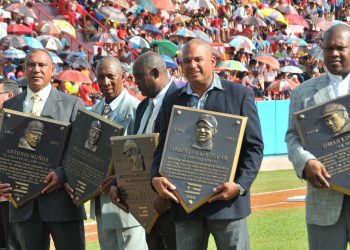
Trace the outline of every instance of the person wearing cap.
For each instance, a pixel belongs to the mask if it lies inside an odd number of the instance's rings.
[[[101,131],[101,125],[100,121],[96,120],[94,120],[91,124],[90,128],[88,132],[88,137],[85,143],[84,147],[89,150],[93,152],[96,152],[97,148],[97,143],[99,139]]]
[[[130,163],[132,167],[132,171],[144,171],[145,169],[144,160],[140,150],[137,144],[132,140],[126,140],[124,144],[123,155],[127,157],[129,162]]]
[[[210,151],[212,150],[213,144],[212,140],[216,133],[217,129],[217,121],[215,117],[211,115],[207,114],[202,114],[204,115],[201,115],[196,123],[196,142],[191,146],[194,148]]]
[[[43,134],[44,126],[40,121],[33,121],[29,122],[24,132],[24,137],[21,137],[19,142],[18,147],[34,151],[36,151],[36,148],[40,142]]]
[[[243,86],[221,79],[213,70],[216,64],[216,59],[213,55],[209,44],[199,39],[192,39],[183,47],[183,54],[182,69],[188,81],[186,85],[163,99],[163,107],[160,112],[160,133],[159,142],[153,160],[151,174],[151,182],[153,187],[161,197],[172,201],[171,209],[175,221],[176,235],[176,246],[178,250],[207,249],[209,234],[213,234],[218,249],[249,249],[249,237],[246,217],[251,213],[250,200],[250,188],[259,170],[263,155],[263,144],[261,130],[253,91]],[[176,186],[167,179],[159,174],[159,169],[173,105],[177,105],[243,116],[247,116],[249,120],[244,135],[236,174],[232,182],[224,182],[213,189],[213,194],[207,202],[189,214],[182,208],[175,193]],[[201,136],[201,142],[215,134],[214,128],[218,126],[213,117],[205,116],[198,124],[203,123],[210,128],[211,135]]]
[[[329,178],[331,177],[326,168],[312,153],[304,149],[297,131],[293,118],[294,113],[316,105],[320,105],[337,97],[345,95],[350,93],[350,27],[345,24],[337,24],[328,29],[324,34],[323,39],[323,44],[324,62],[327,68],[327,73],[318,77],[307,80],[293,90],[291,96],[288,129],[286,135],[286,140],[288,148],[288,158],[292,163],[298,177],[307,181],[306,208],[306,220],[308,236],[309,250],[346,249],[349,242],[350,220],[350,196],[344,194],[330,189]],[[328,121],[328,125],[333,132],[338,133],[347,122],[346,110],[338,105],[327,105],[324,107],[323,114]],[[335,116],[338,124],[333,126],[331,121]],[[335,109],[340,112],[334,113]]]
[[[332,103],[328,104],[324,107],[323,114],[321,118],[324,118],[325,122],[332,132],[333,132],[334,136],[337,136],[349,131],[350,129],[350,121],[348,113],[345,106],[341,104],[337,103]]]

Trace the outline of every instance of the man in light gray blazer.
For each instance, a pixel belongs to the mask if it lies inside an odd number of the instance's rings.
[[[136,249],[141,250],[148,249],[146,242],[144,229],[130,213],[127,213],[112,203],[108,195],[110,186],[115,176],[110,176],[105,179],[101,185],[101,189],[106,192],[95,198],[91,203],[91,218],[96,217],[98,230],[98,234],[101,250],[113,250]],[[118,123],[124,127],[124,135],[133,134],[136,109],[139,103],[138,100],[127,92],[123,85],[124,75],[120,62],[114,57],[103,57],[97,67],[97,80],[102,93],[104,97],[101,101],[92,107],[92,111],[104,116],[109,119]]]
[[[64,170],[62,166],[50,166],[53,170],[47,175],[45,180],[47,185],[42,191],[42,196],[17,209],[10,205],[10,222],[13,223],[18,233],[22,249],[48,250],[50,246],[50,234],[57,250],[81,250],[85,249],[85,243],[83,219],[86,219],[84,208],[77,208],[68,195],[62,186],[66,181]],[[6,101],[3,106],[4,108],[11,109],[28,113],[33,113],[34,108],[34,95],[38,95],[39,99],[37,103],[36,115],[66,122],[73,122],[76,116],[77,110],[84,107],[82,100],[73,96],[58,91],[50,85],[51,78],[54,72],[54,66],[50,55],[46,50],[35,49],[28,53],[25,60],[25,76],[28,83],[28,89],[22,93]],[[7,184],[0,184],[0,193],[5,194],[9,194],[12,188]]]
[[[323,164],[319,161],[309,152],[304,149],[302,145],[292,118],[293,113],[325,102],[340,96],[350,93],[350,26],[342,24],[331,27],[324,35],[323,42],[324,62],[329,72],[322,76],[306,81],[293,91],[291,96],[289,124],[286,136],[286,141],[288,145],[288,157],[292,162],[298,177],[307,180],[306,213],[306,219],[308,234],[309,248],[318,250],[327,249],[345,249],[350,239],[350,197],[341,193],[331,190],[328,181],[330,176]]]

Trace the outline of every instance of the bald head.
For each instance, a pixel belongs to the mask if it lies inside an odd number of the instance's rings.
[[[328,29],[325,33],[323,39],[323,45],[324,61],[326,66],[330,73],[341,76],[344,78],[349,74],[350,70],[350,26],[345,24],[337,24]]]
[[[199,39],[195,38],[197,39],[192,39],[188,42],[185,45],[182,50],[183,55],[185,54],[187,50],[193,47],[195,47],[199,46],[203,47],[204,51],[206,51],[208,54],[209,52],[211,57],[212,55],[212,47],[206,42],[200,39]]]
[[[167,70],[165,61],[163,59],[158,53],[152,52],[147,52],[138,57],[135,62],[133,66],[133,73],[135,78],[135,82],[138,86],[138,87],[142,94],[147,97],[152,98],[156,97],[157,95],[170,81]]]

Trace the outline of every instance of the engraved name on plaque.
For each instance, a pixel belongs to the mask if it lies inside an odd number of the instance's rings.
[[[179,198],[181,204],[188,214],[208,201],[213,194],[213,188],[225,182],[233,181],[240,152],[243,136],[248,118],[240,116],[178,106],[174,105],[172,111],[160,167],[160,174],[168,178],[176,187],[176,193]]]
[[[322,104],[294,113],[293,118],[304,148],[313,154],[317,159],[323,163],[331,177],[329,181],[331,188],[337,191],[350,195],[350,163],[349,159],[350,155],[350,122],[349,115],[350,107],[349,105],[350,95],[346,95]]]
[[[46,185],[44,182],[47,175],[50,171],[61,165],[62,156],[63,154],[70,128],[69,123],[54,120],[7,109],[3,109],[0,125],[1,126],[0,135],[0,181],[3,183],[10,183],[12,188],[12,196],[10,200],[14,207],[18,208],[40,195],[42,190]]]
[[[72,132],[63,161],[63,167],[64,167],[68,182],[74,190],[73,199],[76,205],[79,206],[101,193],[100,186],[101,182],[112,172],[112,154],[110,144],[110,137],[123,134],[123,127],[116,123],[112,122],[93,112],[84,110],[79,110],[76,119],[72,125]]]

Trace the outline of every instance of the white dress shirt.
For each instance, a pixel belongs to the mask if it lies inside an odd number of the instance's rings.
[[[26,97],[23,103],[23,111],[26,113],[31,114],[34,102],[34,101],[32,98],[32,97],[35,93],[29,88],[27,88],[27,92]],[[40,98],[40,102],[41,113],[43,109],[50,93],[52,88],[51,84],[49,84],[35,94],[38,94]]]
[[[332,74],[329,72],[327,72],[330,79],[330,84],[332,91],[333,97],[339,97],[348,94],[350,89],[350,73],[343,79],[341,76]]]

